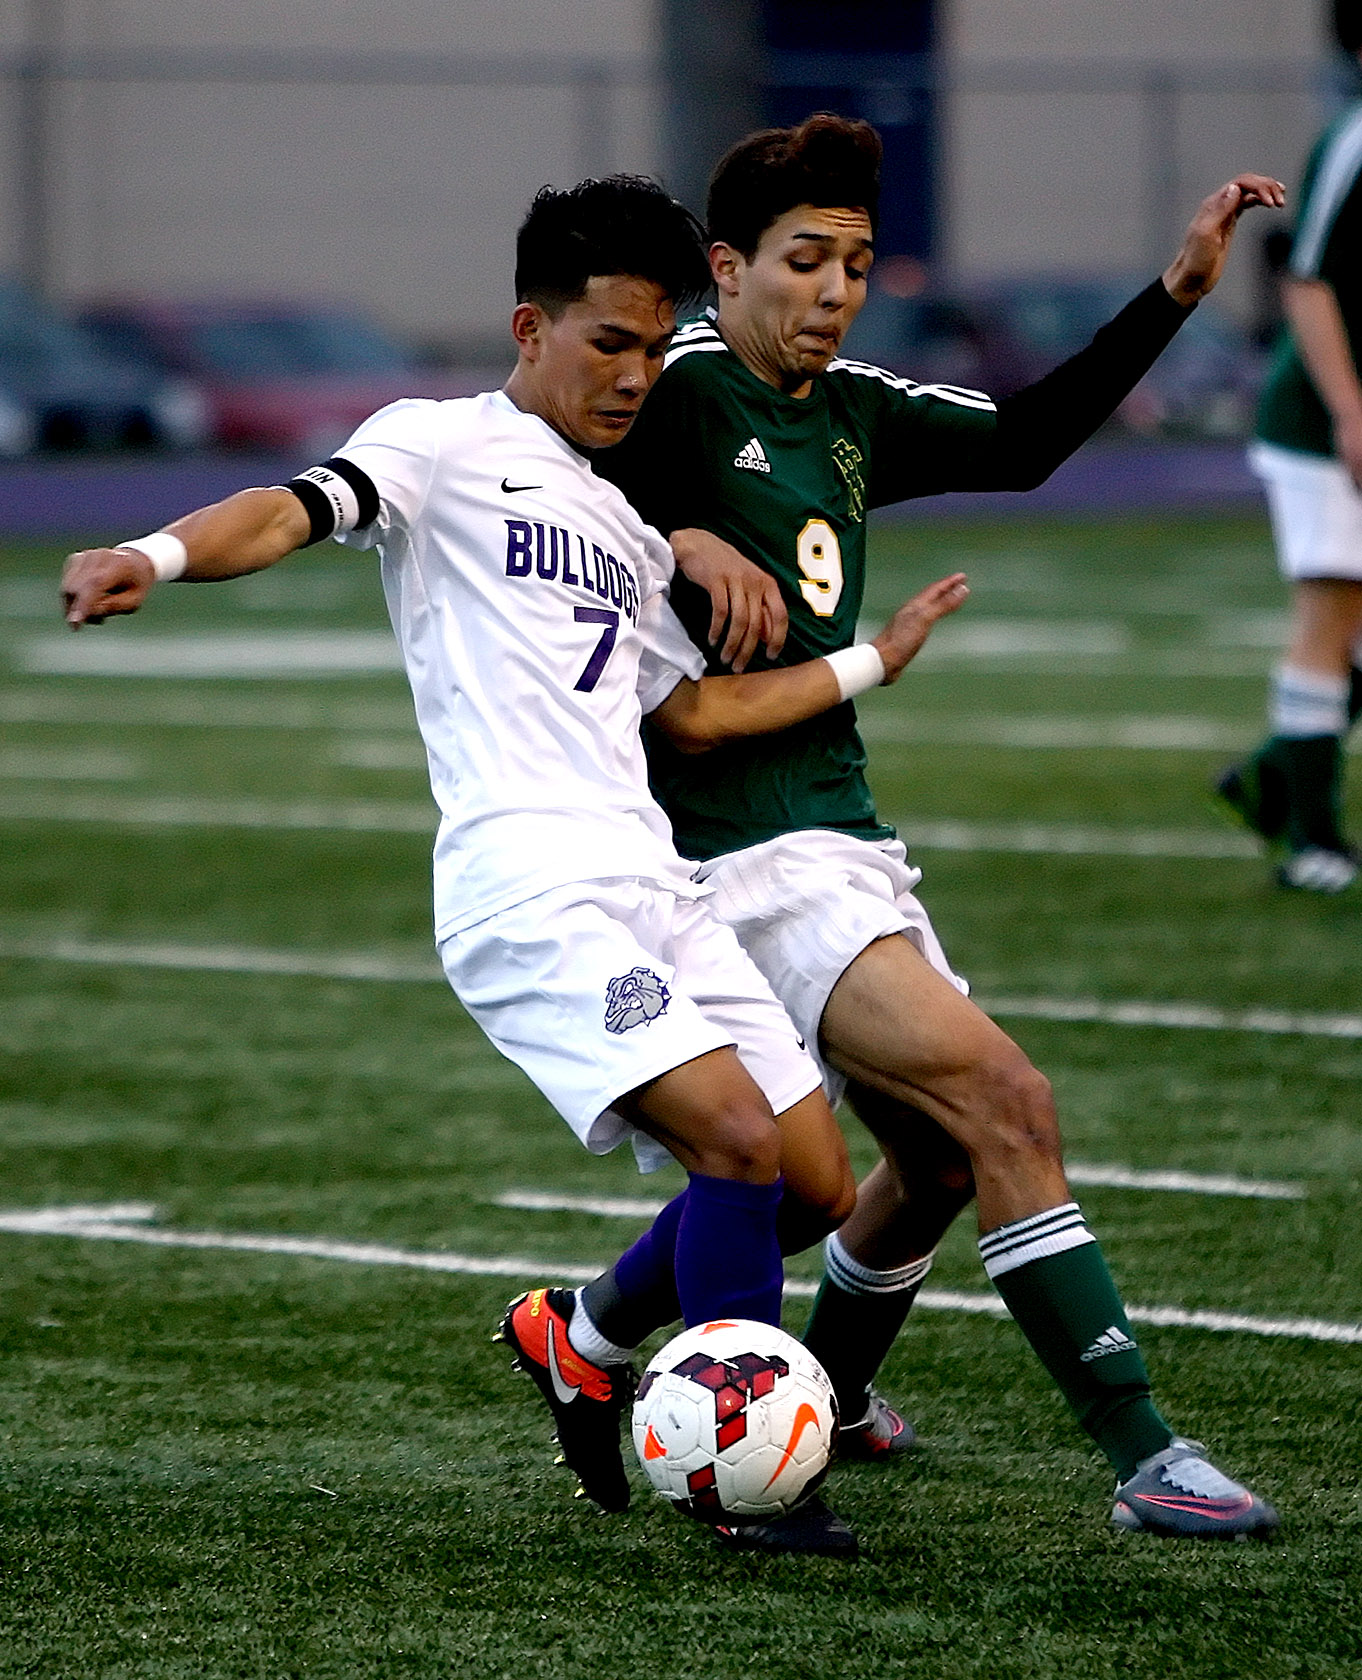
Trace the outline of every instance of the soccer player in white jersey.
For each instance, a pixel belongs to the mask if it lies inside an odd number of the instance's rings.
[[[881,1458],[911,1442],[910,1430],[870,1387],[952,1219],[977,1192],[980,1259],[1020,1328],[1117,1476],[1114,1522],[1176,1535],[1266,1532],[1276,1521],[1271,1509],[1176,1436],[1154,1405],[1142,1355],[1094,1236],[1068,1190],[1051,1088],[1018,1047],[968,999],[914,890],[921,876],[874,809],[850,704],[774,738],[732,742],[706,760],[703,776],[656,731],[648,739],[653,783],[685,854],[698,858],[725,917],[823,1059],[833,1095],[845,1088],[886,1156],[861,1187],[853,1216],[827,1244],[827,1276],[805,1338],[838,1387],[846,1446]],[[748,135],[721,161],[709,190],[709,230],[718,309],[683,325],[639,427],[597,464],[673,542],[683,572],[672,599],[698,646],[712,645],[743,585],[740,551],[763,570],[766,595],[788,618],[784,663],[843,648],[853,639],[864,587],[868,509],[949,489],[1025,489],[1041,482],[1111,414],[1220,276],[1239,215],[1254,204],[1281,205],[1280,183],[1243,174],[1203,202],[1173,262],[1074,358],[1008,399],[910,381],[837,354],[864,299],[874,251],[881,143],[871,126],[822,112],[798,126]],[[608,1274],[585,1288],[583,1306],[605,1333],[646,1332],[635,1301],[616,1302]],[[808,1537],[777,1522],[736,1537],[749,1546],[800,1550]],[[672,1316],[672,1301],[658,1298],[656,1317]]]
[[[688,1187],[625,1259],[625,1278],[650,1291],[665,1272],[688,1324],[731,1315],[778,1322],[782,1273],[777,1214],[788,1187],[802,1246],[845,1217],[855,1193],[844,1146],[804,1042],[731,932],[713,916],[648,789],[639,725],[645,712],[692,752],[740,733],[784,728],[900,672],[936,620],[965,598],[959,574],[915,596],[874,643],[781,672],[712,679],[667,603],[672,553],[583,454],[619,441],[661,368],[680,298],[697,295],[708,280],[693,218],[651,181],[618,177],[538,195],[517,241],[516,369],[504,390],[457,402],[400,401],[367,420],[335,458],[280,487],[246,490],[134,542],[71,556],[62,583],[72,628],[138,609],[158,580],[236,578],[332,535],[381,555],[383,584],[410,680],[440,816],[434,859],[436,941],[452,987],[494,1044],[527,1072],[593,1153],[632,1138],[642,1165],[673,1156],[688,1170]],[[619,1414],[629,1395],[627,1351],[599,1337],[566,1291],[535,1290],[512,1305],[503,1331],[550,1404],[566,1456],[592,1497],[610,1509],[629,1501],[618,1449]]]

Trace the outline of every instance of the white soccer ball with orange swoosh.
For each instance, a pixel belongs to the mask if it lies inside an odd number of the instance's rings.
[[[837,1434],[837,1407],[831,1383],[819,1362],[795,1339],[772,1325],[746,1320],[722,1320],[686,1330],[669,1342],[652,1360],[641,1378],[632,1414],[632,1436],[640,1464],[656,1491],[679,1509],[709,1523],[769,1521],[790,1511],[819,1484],[826,1472]]]

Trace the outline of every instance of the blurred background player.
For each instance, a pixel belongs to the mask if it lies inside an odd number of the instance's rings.
[[[1220,794],[1266,842],[1286,847],[1276,878],[1286,887],[1327,894],[1344,891],[1358,876],[1358,856],[1345,835],[1342,813],[1344,740],[1362,709],[1362,389],[1355,346],[1362,341],[1362,103],[1354,104],[1326,129],[1309,156],[1298,204],[1294,238],[1281,289],[1286,321],[1263,396],[1250,461],[1266,487],[1279,566],[1292,585],[1292,625],[1286,656],[1273,675],[1269,707],[1271,733],[1245,762],[1231,767],[1217,783]],[[1352,56],[1362,55],[1362,3],[1338,0],[1333,12],[1339,45]]]
[[[528,1074],[591,1152],[603,1153],[632,1135],[642,1163],[672,1155],[688,1171],[688,1187],[632,1252],[635,1272],[664,1271],[688,1324],[732,1315],[779,1323],[782,1271],[777,1219],[785,1185],[828,1228],[849,1209],[855,1190],[841,1135],[820,1088],[819,1072],[767,984],[708,905],[648,789],[638,724],[646,712],[694,753],[737,731],[782,727],[900,673],[936,619],[965,599],[958,573],[914,597],[873,644],[780,672],[712,679],[667,603],[671,552],[584,457],[623,438],[662,365],[678,298],[702,292],[707,274],[693,218],[652,181],[620,176],[538,196],[517,238],[516,368],[504,390],[456,401],[399,401],[364,423],[337,456],[280,487],[245,490],[133,543],[71,556],[62,583],[71,627],[138,610],[158,579],[223,580],[259,570],[330,536],[381,554],[384,589],[413,692],[441,822],[434,853],[435,937],[451,987],[495,1046]],[[611,1509],[629,1502],[618,1450],[619,1416],[632,1391],[627,1367],[600,1367],[601,1339],[585,1340],[568,1292],[535,1290],[512,1305],[503,1332],[553,1411],[562,1447],[592,1497]],[[599,1431],[613,1440],[613,1475],[597,1475]]]
[[[995,1287],[1119,1480],[1113,1521],[1174,1534],[1239,1534],[1270,1529],[1273,1511],[1207,1463],[1200,1448],[1177,1438],[1154,1405],[1142,1356],[1100,1250],[1067,1186],[1050,1086],[1002,1031],[967,999],[913,890],[921,876],[874,809],[850,704],[768,742],[732,743],[697,766],[649,731],[651,777],[685,854],[700,858],[717,906],[825,1061],[832,1096],[846,1089],[886,1157],[860,1188],[854,1215],[827,1244],[827,1275],[805,1338],[836,1382],[848,1449],[872,1457],[903,1448],[912,1432],[870,1388],[950,1222],[977,1193],[981,1259]],[[1241,212],[1284,201],[1279,182],[1244,174],[1203,202],[1173,263],[1079,353],[1036,384],[997,404],[979,392],[916,384],[836,354],[866,295],[879,196],[880,139],[870,125],[821,113],[798,127],[751,134],[721,161],[710,186],[708,217],[718,310],[682,326],[647,411],[625,445],[597,463],[672,540],[681,568],[673,599],[697,646],[709,647],[735,601],[756,577],[745,635],[728,636],[739,657],[787,610],[783,661],[849,646],[864,596],[866,512],[872,507],[950,490],[1036,487],[1114,411],[1219,277]],[[583,1291],[584,1307],[607,1335],[628,1343],[676,1314],[662,1290],[649,1323],[606,1274]],[[734,1533],[734,1544],[796,1550],[803,1540],[779,1522]],[[749,574],[734,547],[769,575]]]

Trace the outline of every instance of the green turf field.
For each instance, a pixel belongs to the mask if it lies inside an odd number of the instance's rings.
[[[1219,1328],[1141,1327],[1164,1409],[1283,1511],[1275,1547],[1188,1545],[1108,1532],[1109,1480],[1006,1320],[945,1305],[917,1311],[884,1378],[928,1443],[902,1466],[840,1469],[831,1493],[864,1538],[862,1562],[732,1559],[642,1493],[627,1518],[595,1518],[554,1468],[538,1401],[487,1338],[518,1278],[379,1261],[527,1262],[525,1283],[604,1263],[642,1226],[639,1217],[501,1205],[516,1190],[605,1199],[667,1194],[622,1157],[589,1160],[515,1071],[488,1051],[431,969],[428,934],[429,793],[369,561],[316,551],[240,585],[163,588],[139,619],[66,637],[53,609],[56,555],[16,547],[0,565],[0,1252],[4,1256],[0,1677],[488,1676],[987,1680],[1191,1676],[1353,1680],[1362,1670],[1361,1343],[1337,1338],[1362,1322],[1362,892],[1331,901],[1286,896],[1205,795],[1210,773],[1256,736],[1283,600],[1256,520],[883,528],[869,612],[960,565],[975,595],[898,687],[863,705],[882,809],[923,840],[924,894],[955,962],[1057,1084],[1072,1155],[1097,1181],[1079,1192],[1131,1303],[1203,1314]],[[964,1224],[946,1242],[930,1286],[974,1298],[988,1288]],[[185,1233],[319,1242],[313,1253],[181,1244]],[[1183,1190],[1112,1185],[1113,1169],[1190,1175]],[[1252,1333],[1241,1320],[1315,1322],[1314,1336]],[[62,1233],[9,1215],[85,1207]]]

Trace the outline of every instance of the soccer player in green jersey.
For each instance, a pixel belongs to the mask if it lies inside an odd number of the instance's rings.
[[[700,859],[715,902],[823,1060],[831,1094],[845,1090],[885,1156],[860,1189],[854,1213],[827,1244],[827,1274],[806,1336],[837,1386],[847,1446],[877,1456],[906,1445],[911,1432],[870,1387],[951,1219],[977,1195],[981,1259],[1010,1311],[1117,1476],[1116,1524],[1174,1534],[1238,1535],[1272,1528],[1272,1508],[1209,1464],[1198,1446],[1178,1438],[1154,1406],[1144,1362],[1099,1248],[1067,1186],[1050,1087],[1015,1044],[967,998],[913,892],[920,875],[874,809],[850,703],[770,740],[738,743],[698,762],[651,740],[652,777],[683,854]],[[710,188],[709,229],[718,311],[680,327],[663,373],[629,439],[597,464],[672,541],[690,588],[677,579],[676,610],[719,669],[710,635],[745,589],[740,552],[762,569],[768,619],[773,582],[789,620],[780,663],[851,646],[864,591],[866,514],[871,507],[953,489],[1034,487],[1087,438],[1137,382],[1221,272],[1238,217],[1249,206],[1284,202],[1279,182],[1243,174],[1202,204],[1173,263],[1081,352],[1031,388],[996,404],[980,393],[916,384],[837,354],[865,295],[875,233],[880,141],[870,126],[821,113],[796,128],[752,134],[722,160]],[[675,1314],[663,1290],[649,1303],[620,1288],[618,1267],[580,1292],[581,1310],[618,1349]],[[783,1522],[731,1532],[732,1543],[775,1550],[822,1550],[819,1524],[794,1515]],[[760,614],[727,642],[748,652]],[[788,1246],[809,1239],[791,1208]]]
[[[1362,389],[1357,348],[1362,342],[1362,103],[1354,103],[1319,138],[1307,163],[1283,293],[1286,321],[1262,398],[1251,460],[1267,491],[1280,569],[1293,588],[1292,626],[1286,656],[1273,675],[1270,702],[1271,734],[1244,763],[1232,766],[1217,783],[1219,792],[1269,844],[1285,847],[1276,877],[1283,886],[1322,893],[1345,891],[1358,877],[1358,856],[1345,838],[1342,820],[1343,740],[1362,711]],[[1355,56],[1362,54],[1362,4],[1341,0],[1334,8],[1339,45]]]

